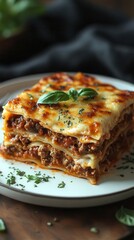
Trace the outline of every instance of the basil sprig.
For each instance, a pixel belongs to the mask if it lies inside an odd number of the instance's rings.
[[[66,101],[70,100],[68,99],[73,99],[75,102],[78,98],[79,97],[86,97],[86,100],[94,98],[98,93],[93,89],[91,88],[84,88],[77,90],[73,88],[70,88],[68,92],[64,92],[59,90],[57,90],[47,93],[43,94],[38,100],[37,103],[40,104],[55,104],[59,102]]]

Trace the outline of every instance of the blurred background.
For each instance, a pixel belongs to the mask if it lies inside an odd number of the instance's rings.
[[[134,0],[49,0],[0,0],[0,82],[13,78],[33,74],[60,71],[80,71],[110,76],[132,82],[134,82]]]
[[[104,7],[106,6],[112,8],[116,10],[121,11],[125,14],[131,17],[134,17],[134,0],[92,0],[92,2],[94,2],[96,4],[100,4],[104,6]]]

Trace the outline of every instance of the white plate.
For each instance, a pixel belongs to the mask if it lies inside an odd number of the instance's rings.
[[[29,203],[34,204],[45,206],[64,207],[81,207],[94,206],[106,204],[114,202],[125,199],[134,195],[134,149],[132,152],[128,154],[119,162],[117,166],[112,168],[109,173],[102,177],[97,185],[91,185],[87,180],[73,177],[63,173],[56,171],[45,170],[19,162],[6,160],[0,157],[0,193],[11,198],[21,201]],[[23,77],[8,81],[0,85],[0,95],[1,97],[8,93],[13,97],[14,96],[23,89],[28,87],[32,85],[39,80],[43,74],[31,76]],[[96,76],[101,80],[113,84],[118,87],[122,89],[134,90],[134,85],[129,83],[118,80],[112,78],[101,76]],[[35,176],[43,177],[43,174],[50,177],[48,182],[42,182],[38,184],[35,184],[35,180],[27,181],[28,180],[26,176],[30,175]],[[8,183],[11,176],[15,176],[15,183],[10,185]],[[0,142],[2,142],[2,130],[1,131],[0,138]],[[18,175],[18,170],[21,171],[19,174],[26,173],[22,176]],[[65,186],[63,188],[59,188],[60,182],[62,187],[65,182]],[[0,122],[0,129],[2,129],[2,120]]]

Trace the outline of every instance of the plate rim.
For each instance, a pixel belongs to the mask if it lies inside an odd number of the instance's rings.
[[[13,190],[11,191],[17,192],[28,195],[35,197],[44,198],[51,199],[49,198],[54,199],[58,199],[75,200],[94,199],[103,198],[105,197],[118,195],[128,192],[134,191],[134,187],[132,187],[119,191],[114,192],[112,193],[106,194],[102,194],[98,196],[98,195],[78,197],[62,196],[54,196],[48,195],[32,192],[30,192],[26,190],[22,190],[18,188],[16,188],[0,182],[0,187],[3,187],[8,189],[9,190]]]

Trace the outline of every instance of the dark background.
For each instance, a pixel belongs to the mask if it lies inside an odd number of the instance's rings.
[[[117,11],[117,10],[122,12],[127,15],[131,17],[134,17],[134,1],[132,0],[91,0],[91,2],[94,2],[96,4],[103,5],[104,7],[108,7]]]
[[[44,11],[43,15],[30,20],[22,33],[17,36],[12,37],[12,39],[0,40],[0,80],[1,82],[11,78],[32,74],[60,71],[81,71],[91,73],[106,75],[132,82],[134,82],[134,28],[133,11],[134,1],[116,0],[117,1],[107,0],[98,1],[100,0],[52,0],[45,3]]]

